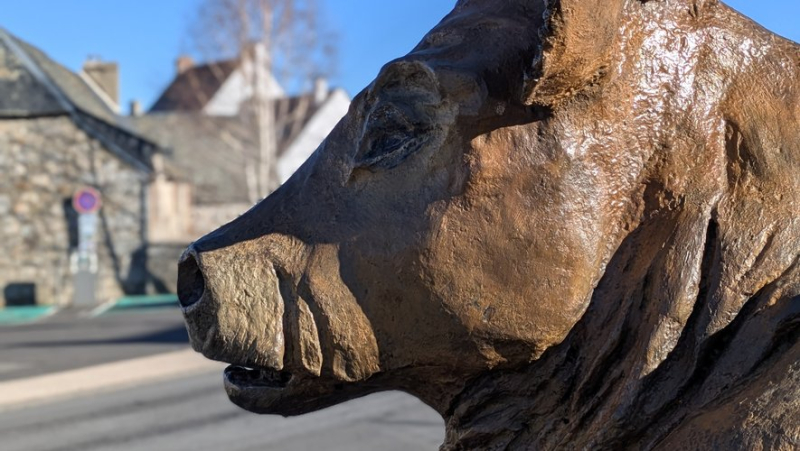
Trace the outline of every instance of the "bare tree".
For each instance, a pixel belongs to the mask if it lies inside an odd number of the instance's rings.
[[[317,0],[203,0],[189,33],[195,52],[207,60],[229,60],[239,58],[238,64],[246,80],[244,87],[248,100],[241,110],[242,117],[253,129],[254,143],[250,146],[230,146],[234,150],[239,149],[244,157],[250,200],[254,202],[264,197],[277,187],[278,182],[275,170],[279,144],[287,128],[306,115],[311,104],[308,96],[299,96],[290,109],[288,99],[277,99],[270,81],[276,79],[286,92],[301,93],[311,89],[313,81],[318,78],[331,76],[335,69],[335,37],[325,24]],[[225,76],[218,66],[211,65],[212,73],[221,78]],[[197,95],[205,95],[199,89]]]

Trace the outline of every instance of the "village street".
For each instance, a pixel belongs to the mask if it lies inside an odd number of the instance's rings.
[[[3,451],[98,450],[277,450],[294,451],[320,449],[331,450],[436,450],[443,439],[443,423],[436,413],[413,397],[397,392],[377,394],[306,416],[288,419],[250,414],[229,403],[222,387],[221,370],[224,365],[208,361],[188,350],[186,334],[179,312],[174,307],[112,311],[93,317],[87,311],[63,311],[33,324],[0,327],[0,434]]]

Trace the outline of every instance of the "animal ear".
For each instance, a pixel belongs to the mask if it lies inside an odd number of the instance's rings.
[[[522,101],[529,105],[555,106],[564,99],[592,84],[601,80],[611,60],[611,53],[620,30],[625,0],[545,0],[546,6],[543,25],[540,30],[541,49],[526,75]]]

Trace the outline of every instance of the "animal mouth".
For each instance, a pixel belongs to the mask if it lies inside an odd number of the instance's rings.
[[[224,375],[225,383],[240,389],[249,389],[254,388],[280,390],[285,389],[289,384],[293,378],[292,372],[282,371],[266,368],[252,368],[236,365],[230,365],[224,371]]]
[[[311,377],[301,371],[297,373],[266,368],[255,368],[238,365],[232,365],[224,370],[224,385],[229,398],[236,405],[251,412],[262,414],[276,414],[286,416],[301,415],[335,405],[379,390],[379,387],[355,383],[349,383],[329,378]]]

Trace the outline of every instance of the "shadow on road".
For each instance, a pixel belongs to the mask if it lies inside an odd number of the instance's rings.
[[[173,344],[188,343],[188,335],[184,326],[181,326],[127,337],[111,338],[69,340],[26,342],[28,343],[17,343],[16,347],[62,347],[79,346],[112,345],[117,344],[121,345],[140,344]]]

